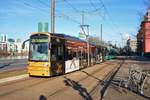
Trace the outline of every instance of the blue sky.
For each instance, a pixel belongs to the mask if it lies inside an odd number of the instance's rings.
[[[94,36],[99,36],[100,38],[100,24],[103,24],[103,40],[108,41],[121,41],[121,37],[120,33],[124,35],[125,34],[132,34],[136,35],[138,28],[140,25],[140,18],[139,13],[145,14],[146,5],[143,2],[143,0],[103,0],[103,5],[101,1],[102,0],[56,0],[56,22],[55,29],[56,33],[62,33],[70,35],[77,36],[80,31],[81,16],[81,12],[84,11],[85,13],[85,24],[89,24],[90,26],[90,34]],[[0,4],[0,34],[7,34],[9,38],[20,38],[24,39],[28,38],[30,32],[35,32],[38,30],[37,27],[38,22],[49,22],[50,24],[50,0],[3,0]]]

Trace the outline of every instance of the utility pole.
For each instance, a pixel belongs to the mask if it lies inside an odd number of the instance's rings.
[[[89,25],[87,25],[87,43],[88,55],[88,66],[90,66],[90,50],[89,37]]]
[[[89,38],[89,25],[85,25],[84,22],[84,11],[82,14],[82,21],[81,19],[82,25],[80,25],[81,29],[86,36],[87,46],[88,60],[88,67],[90,64],[90,51]],[[87,31],[85,32],[84,28],[85,30],[85,27]]]
[[[102,27],[102,23],[100,26],[101,30],[100,28],[101,40],[101,44],[102,42],[102,34],[103,32]]]
[[[83,26],[84,24],[84,10],[82,13],[82,20],[81,21]]]
[[[80,25],[80,26],[82,30],[86,36],[87,46],[88,59],[88,67],[90,64],[90,51],[89,38],[89,25]],[[86,27],[87,32],[86,30],[86,34],[84,30]]]
[[[51,33],[55,33],[55,0],[51,0]]]

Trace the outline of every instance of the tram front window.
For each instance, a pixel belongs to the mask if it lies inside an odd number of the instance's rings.
[[[30,55],[29,58],[30,56],[29,60],[34,61],[48,61],[48,38],[33,38],[35,39],[31,39],[30,44]]]

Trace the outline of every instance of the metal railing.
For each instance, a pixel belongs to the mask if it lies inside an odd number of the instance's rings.
[[[137,92],[138,93],[144,94],[144,92],[146,88],[147,84],[149,84],[150,84],[150,83],[148,83],[149,81],[148,82],[148,77],[150,77],[150,74],[149,73],[142,70],[142,68],[135,64],[133,64],[129,70],[129,74],[127,82],[125,86],[132,90],[133,91]]]

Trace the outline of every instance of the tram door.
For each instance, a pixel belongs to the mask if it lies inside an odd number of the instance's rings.
[[[51,69],[52,75],[60,75],[64,73],[64,44],[63,40],[56,38],[52,38],[51,47]]]

